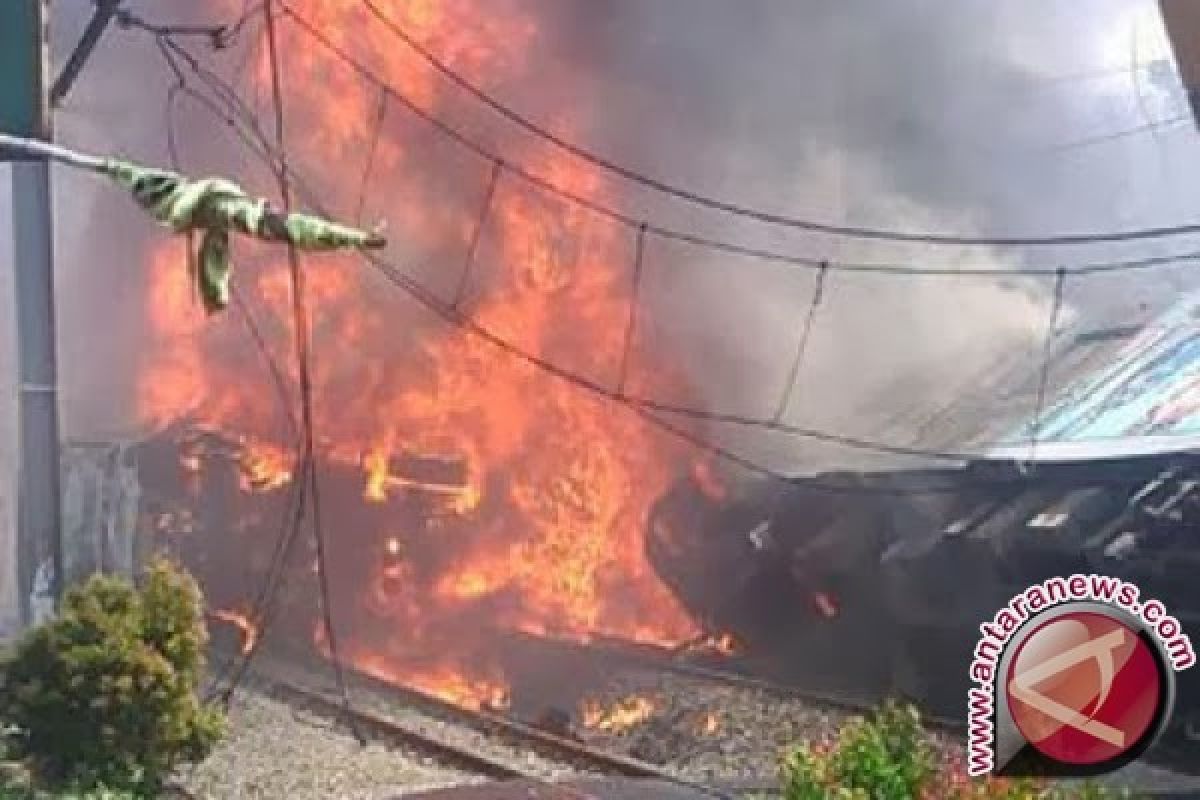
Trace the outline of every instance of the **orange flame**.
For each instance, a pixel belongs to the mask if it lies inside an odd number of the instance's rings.
[[[449,665],[439,665],[425,671],[416,671],[409,669],[398,671],[383,658],[369,656],[358,659],[357,666],[366,673],[382,680],[406,685],[452,703],[468,708],[477,709],[503,710],[510,706],[509,687],[500,679],[471,679]]]
[[[692,474],[696,484],[707,498],[718,505],[727,501],[729,495],[728,490],[717,475],[712,464],[709,460],[699,460],[693,466]]]
[[[247,615],[236,611],[224,609],[219,609],[212,612],[212,616],[217,619],[228,623],[238,628],[242,638],[241,651],[242,655],[246,655],[255,647],[259,634],[258,629]]]
[[[431,326],[400,293],[384,294],[352,254],[330,254],[304,260],[313,320],[315,424],[319,459],[362,469],[362,498],[381,507],[420,501],[428,532],[451,523],[457,535],[434,537],[454,548],[453,556],[413,565],[422,548],[392,547],[393,524],[378,531],[377,566],[361,587],[356,618],[372,620],[369,640],[345,638],[349,658],[398,680],[470,702],[493,702],[503,681],[447,626],[505,628],[581,638],[602,634],[670,645],[697,636],[697,627],[647,563],[642,542],[649,508],[685,463],[686,452],[635,417],[507,355],[461,329]],[[496,190],[464,311],[495,334],[583,375],[614,377],[623,357],[623,331],[630,305],[632,238],[627,229],[506,178]],[[207,320],[190,293],[182,243],[164,241],[152,250],[147,310],[151,339],[137,386],[140,418],[151,427],[187,420],[233,434],[245,444],[243,490],[267,491],[289,482],[291,469],[277,393],[233,312]],[[281,27],[293,156],[333,205],[352,202],[374,131],[378,91],[284,19]],[[369,210],[388,219],[390,238],[413,252],[440,252],[455,279],[476,218],[478,196],[456,204],[433,192],[428,153],[418,147],[422,136],[400,136],[385,126],[374,149]],[[416,0],[388,5],[387,12],[457,69],[484,87],[531,76],[522,60],[539,28],[517,3],[499,0],[484,13],[469,0]],[[457,95],[355,0],[294,0],[296,10],[413,100],[435,110]],[[278,250],[239,239],[237,280],[286,379],[294,383],[287,267]],[[595,173],[548,145],[510,143],[507,155],[574,194],[602,199],[608,190]],[[444,478],[395,466],[413,453],[449,454],[463,474]],[[583,103],[554,115],[555,127],[568,131],[587,122]],[[270,84],[261,41],[249,79],[259,91]],[[682,384],[658,363],[644,369],[675,390]],[[483,185],[487,164],[457,176]]]
[[[719,653],[723,655],[730,656],[735,655],[741,651],[741,647],[737,639],[732,633],[726,632],[712,639],[712,647]]]
[[[581,714],[583,725],[588,728],[618,734],[626,732],[646,721],[655,713],[657,706],[653,700],[643,696],[633,695],[622,699],[608,708],[598,701],[590,699],[582,701]]]

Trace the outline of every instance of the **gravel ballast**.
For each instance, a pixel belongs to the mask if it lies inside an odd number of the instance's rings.
[[[375,740],[362,747],[349,732],[316,713],[295,709],[271,695],[270,690],[258,685],[240,689],[229,712],[229,734],[203,763],[181,775],[181,784],[197,798],[205,800],[257,799],[270,800],[381,800],[428,790],[480,781],[478,777],[441,765],[425,755]]]

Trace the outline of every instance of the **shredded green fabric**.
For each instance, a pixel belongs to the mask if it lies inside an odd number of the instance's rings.
[[[104,173],[132,194],[135,200],[158,221],[178,233],[203,232],[196,258],[195,281],[206,310],[211,313],[224,309],[229,305],[229,284],[231,273],[230,230],[268,241],[287,242],[304,250],[326,250],[346,248],[378,249],[386,246],[386,240],[377,232],[367,232],[315,216],[301,213],[284,214],[271,208],[266,199],[249,197],[239,185],[222,178],[207,178],[192,180],[173,172],[150,168],[114,159],[106,162]]]

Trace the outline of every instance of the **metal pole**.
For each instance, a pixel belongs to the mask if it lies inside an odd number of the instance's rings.
[[[19,599],[23,624],[37,623],[46,611],[34,604],[34,593],[58,599],[64,574],[61,529],[59,433],[54,292],[52,209],[49,162],[42,160],[12,163],[13,219],[18,365],[18,485],[17,504],[18,532],[17,551]],[[34,0],[38,18],[37,68],[33,71],[40,138],[53,139],[46,97],[46,46],[47,0]]]

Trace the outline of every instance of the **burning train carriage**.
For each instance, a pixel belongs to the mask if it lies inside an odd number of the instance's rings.
[[[143,442],[135,454],[143,491],[140,553],[159,551],[179,558],[197,573],[212,608],[241,615],[269,575],[280,543],[295,519],[296,500],[290,453],[264,454],[259,446],[216,431],[181,424]],[[330,581],[336,595],[353,599],[376,580],[387,580],[402,563],[435,565],[440,555],[430,546],[431,536],[455,537],[451,525],[471,488],[462,457],[443,453],[405,453],[391,459],[379,477],[364,486],[364,465],[322,459],[319,468],[322,502],[335,511],[324,525],[336,533],[328,558]],[[307,648],[318,609],[316,585],[304,576],[313,574],[315,551],[305,522],[286,559],[287,576],[280,581],[284,610],[278,617],[289,638]],[[403,538],[387,531],[408,531]]]
[[[986,456],[942,469],[868,473],[834,473],[796,479],[785,489],[742,499],[715,498],[693,477],[682,478],[656,505],[647,534],[649,556],[662,577],[701,619],[728,631],[745,643],[747,661],[782,678],[808,686],[844,685],[857,691],[906,695],[942,715],[957,718],[965,714],[969,665],[981,624],[1026,587],[1056,576],[1093,573],[1125,579],[1163,602],[1193,638],[1200,629],[1200,392],[1200,299],[1193,297],[1152,325],[1138,331],[1105,368],[1068,383],[1061,402],[995,445]],[[1178,702],[1171,729],[1153,755],[1184,766],[1200,763],[1200,677],[1191,669],[1178,674]]]
[[[769,500],[721,503],[700,490],[691,476],[683,479],[656,505],[647,535],[650,558],[665,580],[711,628],[729,631],[742,644],[745,663],[780,680],[811,688],[852,690],[856,695],[905,695],[945,718],[962,718],[969,685],[968,669],[981,624],[1027,586],[1057,576],[1094,573],[1129,580],[1164,602],[1188,632],[1200,630],[1200,454],[1166,454],[1161,456],[1040,465],[1034,478],[1015,463],[982,461],[954,469],[854,475],[830,474],[801,480]],[[1200,753],[1200,681],[1193,670],[1178,674],[1178,704],[1172,727],[1157,755],[1174,763],[1195,764]]]

